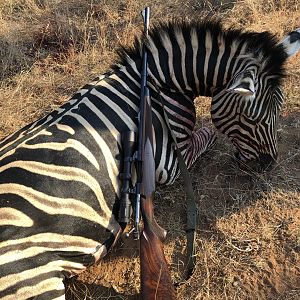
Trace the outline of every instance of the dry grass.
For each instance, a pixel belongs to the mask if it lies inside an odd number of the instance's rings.
[[[62,1],[30,0],[0,0],[0,95],[1,101],[0,138],[8,134],[59,106],[82,85],[107,69],[114,59],[118,44],[130,44],[141,28],[140,10],[148,3],[152,8],[152,23],[177,18],[197,19],[210,14],[218,15],[227,26],[236,26],[259,31],[268,30],[281,37],[286,32],[300,25],[300,1],[284,0],[204,1],[174,1],[92,0],[88,1],[70,0]],[[198,199],[199,216],[197,264],[194,275],[178,288],[179,299],[300,299],[300,191],[299,187],[300,173],[300,125],[299,121],[300,107],[299,100],[300,64],[299,55],[288,62],[288,76],[285,82],[286,101],[280,123],[279,139],[280,157],[278,167],[268,174],[252,174],[240,170],[232,161],[232,148],[224,137],[220,136],[216,146],[196,163],[191,172]],[[139,266],[137,246],[127,239],[98,265],[91,268],[77,279],[68,282],[68,299],[136,299],[139,287]],[[181,281],[185,247],[184,226],[184,195],[180,179],[174,186],[160,189],[164,200],[157,203],[156,212],[158,220],[168,230],[169,234],[165,251],[172,268],[174,281]],[[200,126],[209,123],[209,99],[198,99],[196,103]]]

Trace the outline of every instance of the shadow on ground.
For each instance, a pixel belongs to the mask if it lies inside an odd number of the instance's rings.
[[[107,288],[103,286],[100,286],[96,284],[89,284],[83,283],[75,279],[66,279],[65,284],[69,287],[66,291],[66,295],[67,299],[73,300],[84,299],[118,299],[135,300],[139,300],[139,296],[137,295],[127,295],[121,294],[117,292],[112,288]]]

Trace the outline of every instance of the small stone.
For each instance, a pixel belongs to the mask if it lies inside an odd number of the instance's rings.
[[[239,281],[234,281],[233,284],[234,287],[237,287],[239,285]]]

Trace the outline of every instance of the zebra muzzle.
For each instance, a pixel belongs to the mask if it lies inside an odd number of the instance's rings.
[[[237,151],[234,155],[236,161],[241,169],[245,171],[256,172],[260,173],[272,170],[274,167],[276,163],[276,161],[271,155],[267,154],[260,154],[258,158],[256,159],[247,159],[244,157],[238,152]]]

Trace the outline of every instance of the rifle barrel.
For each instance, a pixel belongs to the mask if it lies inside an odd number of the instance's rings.
[[[137,179],[135,187],[135,210],[134,231],[133,233],[135,241],[139,239],[139,231],[140,209],[141,193],[143,177],[142,167],[143,161],[144,152],[145,130],[145,91],[147,84],[147,51],[145,45],[143,45],[142,57],[141,74],[141,81],[140,104],[139,118],[138,131],[138,140],[136,160],[136,167]],[[144,26],[145,34],[147,37],[149,24],[150,16],[150,8],[146,7],[143,12]]]

